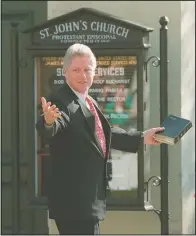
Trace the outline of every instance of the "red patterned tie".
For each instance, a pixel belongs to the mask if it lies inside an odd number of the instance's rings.
[[[96,131],[96,135],[97,133],[98,139],[100,140],[101,146],[105,157],[106,155],[106,142],[104,133],[102,125],[99,117],[95,107],[92,101],[91,101],[87,96],[86,101],[88,104],[90,108],[90,110],[95,117]]]

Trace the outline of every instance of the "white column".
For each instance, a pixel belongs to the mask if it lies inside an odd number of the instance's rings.
[[[195,200],[194,196],[195,190],[195,126],[195,62],[195,1],[181,1],[181,116],[191,120],[193,124],[193,128],[185,135],[181,142],[181,152],[182,154],[181,159],[182,163],[181,167],[182,179],[182,234],[194,234],[195,230]]]

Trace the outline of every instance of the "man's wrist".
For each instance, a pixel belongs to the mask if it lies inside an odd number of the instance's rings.
[[[55,122],[49,123],[45,121],[44,124],[46,127],[52,127],[54,123]]]

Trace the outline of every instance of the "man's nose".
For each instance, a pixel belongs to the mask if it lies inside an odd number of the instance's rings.
[[[86,72],[83,70],[81,70],[81,75],[85,80],[87,77]]]

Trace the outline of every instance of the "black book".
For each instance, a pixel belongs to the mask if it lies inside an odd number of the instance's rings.
[[[155,140],[171,145],[173,145],[177,143],[192,126],[192,122],[191,121],[177,116],[171,115],[169,115],[163,122],[160,126],[165,128],[165,130],[158,132],[154,135]]]

